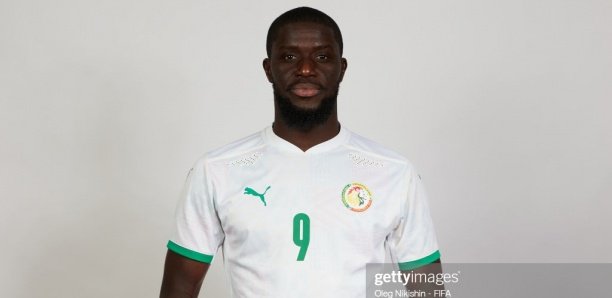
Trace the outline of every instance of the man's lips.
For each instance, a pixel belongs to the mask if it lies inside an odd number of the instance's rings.
[[[311,97],[315,96],[320,93],[320,88],[318,85],[310,83],[298,83],[291,86],[290,91],[294,94],[300,97]]]

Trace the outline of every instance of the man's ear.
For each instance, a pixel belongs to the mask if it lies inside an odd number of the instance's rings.
[[[339,81],[341,82],[342,81],[346,70],[348,65],[347,60],[345,58],[341,58],[341,70],[340,77]]]
[[[263,67],[267,78],[270,83],[273,83],[270,67],[270,60],[269,58],[265,58],[263,61]]]

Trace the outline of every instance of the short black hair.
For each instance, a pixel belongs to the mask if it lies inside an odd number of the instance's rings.
[[[266,50],[268,57],[270,57],[272,44],[277,37],[279,30],[285,25],[300,22],[310,22],[324,25],[332,29],[334,35],[339,47],[340,53],[341,55],[343,51],[343,43],[341,31],[335,21],[328,15],[316,9],[308,7],[298,7],[282,14],[273,21],[267,33],[266,46]]]

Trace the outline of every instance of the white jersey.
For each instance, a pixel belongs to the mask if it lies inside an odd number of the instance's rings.
[[[278,136],[269,128],[209,153],[197,162],[190,172],[176,213],[177,223],[176,233],[168,243],[168,248],[179,255],[209,264],[221,245],[233,297],[365,297],[366,263],[385,263],[386,248],[402,270],[409,270],[432,262],[439,258],[438,247],[425,193],[418,174],[407,160],[395,153],[342,127],[338,135],[309,149],[305,152]]]

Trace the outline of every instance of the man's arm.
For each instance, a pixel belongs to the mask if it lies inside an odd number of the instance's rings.
[[[412,283],[410,282],[406,284],[406,290],[411,290],[424,291],[430,295],[434,295],[434,290],[444,290],[444,284],[436,284],[436,282],[420,282]],[[441,261],[438,257],[438,259],[427,265],[408,271],[402,271],[402,274],[406,274],[410,273],[415,274],[432,274],[437,275],[442,273]]]
[[[164,271],[160,295],[160,298],[197,298],[203,281],[210,264],[196,261],[186,258],[169,250],[168,250],[166,255]]]

